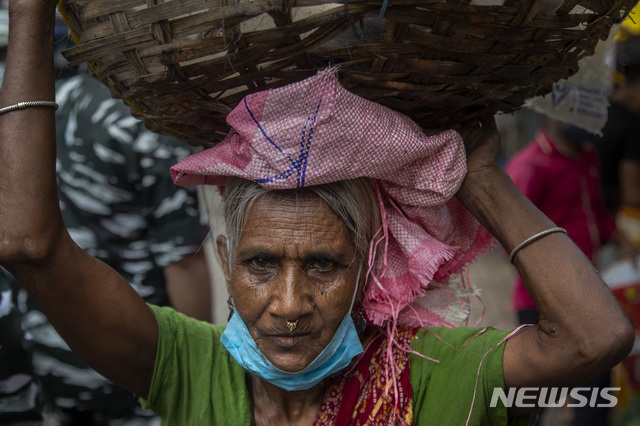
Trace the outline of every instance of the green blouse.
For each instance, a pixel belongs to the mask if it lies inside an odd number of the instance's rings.
[[[245,371],[229,354],[219,341],[225,326],[214,325],[187,317],[169,308],[152,306],[158,322],[160,335],[154,373],[148,399],[140,401],[144,408],[151,409],[161,416],[163,425],[179,426],[234,425],[251,425],[250,401],[245,380]],[[421,329],[413,341],[413,350],[440,361],[439,363],[414,355],[410,355],[410,375],[413,391],[414,425],[464,425],[471,410],[469,425],[528,425],[528,416],[508,419],[505,407],[500,404],[494,408],[488,407],[494,388],[503,388],[502,359],[504,344],[499,344],[511,331],[490,328],[462,347],[460,347],[480,330],[465,327]]]

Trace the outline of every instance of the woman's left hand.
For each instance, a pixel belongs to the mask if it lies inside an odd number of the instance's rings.
[[[467,155],[468,176],[476,173],[484,171],[488,168],[492,168],[497,166],[497,159],[500,153],[500,136],[493,116],[487,116],[480,120],[476,120],[462,124],[458,131],[461,135],[464,142]]]

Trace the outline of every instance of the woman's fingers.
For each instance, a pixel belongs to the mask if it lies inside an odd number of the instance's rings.
[[[471,172],[489,165],[495,164],[500,153],[500,135],[497,129],[494,118],[491,116],[465,123],[459,131],[464,141],[467,154],[467,159],[468,171]]]

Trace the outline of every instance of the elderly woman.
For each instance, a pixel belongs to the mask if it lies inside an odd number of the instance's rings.
[[[527,420],[516,416],[533,407],[506,407],[500,399],[490,403],[495,389],[579,385],[615,365],[631,350],[633,329],[598,274],[570,239],[528,201],[494,162],[499,142],[491,121],[464,131],[468,155],[465,169],[464,148],[456,131],[428,137],[406,118],[345,91],[331,69],[300,83],[247,97],[228,118],[234,130],[226,141],[179,164],[171,171],[179,185],[214,184],[225,186],[227,235],[216,240],[225,270],[233,313],[227,328],[193,320],[166,308],[148,307],[119,275],[78,248],[69,237],[60,218],[55,180],[54,95],[52,59],[54,0],[10,0],[10,42],[5,80],[0,92],[0,260],[30,292],[71,348],[102,374],[141,397],[142,404],[157,411],[169,425],[240,424],[504,424]],[[451,279],[487,241],[475,217],[507,250],[541,312],[540,324],[515,332],[491,329],[449,328],[460,300]]]

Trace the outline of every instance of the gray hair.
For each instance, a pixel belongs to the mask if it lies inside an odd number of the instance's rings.
[[[325,202],[329,207],[347,227],[356,253],[356,258],[361,261],[367,258],[370,242],[381,225],[380,211],[376,194],[366,178],[353,179],[289,190],[268,190],[263,188],[255,182],[239,178],[228,177],[223,195],[224,203],[224,213],[226,228],[228,259],[230,264],[235,256],[237,248],[246,220],[247,213],[254,202],[261,197],[268,197],[272,199],[279,197],[295,199],[298,206],[303,207],[303,201],[308,202],[308,195],[319,198]]]

